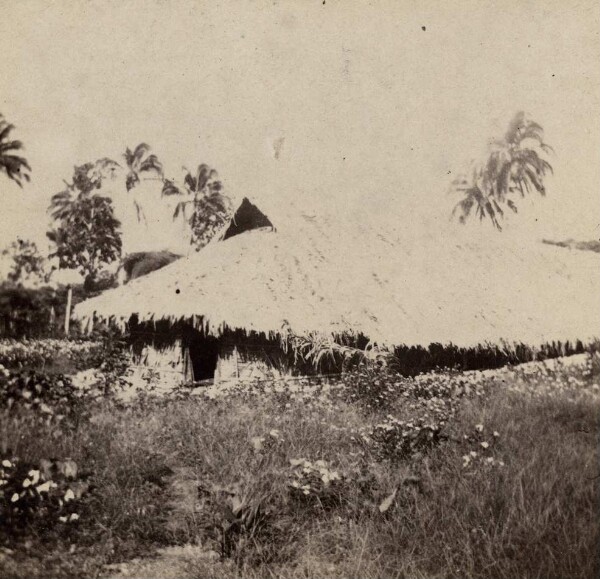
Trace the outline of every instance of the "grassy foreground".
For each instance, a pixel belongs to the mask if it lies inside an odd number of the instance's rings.
[[[32,410],[4,410],[0,417],[3,456],[13,456],[34,466],[47,459],[76,462],[86,484],[73,521],[34,521],[0,536],[0,577],[72,577],[105,576],[162,577],[363,577],[594,578],[599,574],[599,509],[600,362],[597,354],[572,365],[535,363],[509,370],[467,374],[438,374],[406,380],[383,372],[365,373],[347,384],[316,386],[297,380],[198,396],[144,397],[126,406],[111,400],[101,400],[75,425],[37,419]]]

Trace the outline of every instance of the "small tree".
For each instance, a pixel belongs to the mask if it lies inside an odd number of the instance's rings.
[[[552,165],[543,157],[553,149],[543,141],[544,133],[542,127],[534,121],[527,119],[525,113],[519,112],[512,119],[504,137],[492,143],[491,150],[485,163],[474,166],[470,176],[461,175],[452,183],[452,190],[461,194],[463,198],[455,205],[452,215],[458,215],[460,223],[465,223],[473,211],[482,220],[488,217],[496,229],[501,230],[500,221],[504,215],[504,207],[508,207],[512,212],[517,213],[517,206],[511,195],[516,194],[522,197],[536,190],[543,197],[546,192],[544,181],[547,174],[552,172]]]
[[[102,159],[94,163],[90,163],[74,168],[73,184],[68,184],[66,189],[52,197],[49,211],[56,226],[46,234],[56,247],[50,257],[58,257],[60,268],[76,269],[84,276],[86,285],[95,283],[103,266],[119,259],[122,246],[120,232],[120,223],[115,217],[111,199],[93,192],[101,187],[102,181],[108,173],[113,171],[117,164],[107,159]]]

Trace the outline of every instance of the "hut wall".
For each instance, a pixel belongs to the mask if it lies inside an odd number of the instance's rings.
[[[281,367],[274,365],[273,361],[263,349],[255,349],[251,356],[245,350],[244,345],[225,345],[220,349],[217,365],[214,376],[214,383],[216,384],[229,382],[238,380],[245,381],[259,379],[278,378],[282,377]],[[242,355],[240,351],[244,352]]]

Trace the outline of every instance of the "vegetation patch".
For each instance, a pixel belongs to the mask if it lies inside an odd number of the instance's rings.
[[[597,571],[598,415],[600,408],[600,359],[596,353],[583,355],[483,372],[440,371],[408,378],[387,367],[362,365],[339,381],[326,382],[308,378],[239,384],[228,389],[184,389],[161,396],[150,393],[125,401],[116,396],[119,388],[82,392],[57,376],[38,389],[30,375],[4,369],[2,426],[2,566],[5,575],[78,577],[82,573],[158,577],[175,568],[179,576],[251,577],[392,577],[593,577]],[[55,419],[69,399],[68,406],[86,403],[77,420]],[[42,402],[54,410],[50,420],[41,409]]]

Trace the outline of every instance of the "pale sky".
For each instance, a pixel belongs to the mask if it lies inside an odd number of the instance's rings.
[[[407,231],[446,231],[451,200],[446,193],[451,177],[484,151],[489,138],[502,135],[513,113],[523,109],[546,129],[546,139],[557,151],[551,160],[557,175],[547,183],[548,196],[522,204],[522,212],[509,220],[502,235],[587,239],[600,239],[600,4],[596,1],[535,0],[414,2],[395,0],[364,3],[352,0],[248,2],[154,1],[3,0],[0,27],[0,112],[17,127],[12,136],[23,141],[33,170],[31,182],[22,191],[0,174],[0,247],[19,235],[43,242],[47,224],[46,209],[50,196],[63,188],[62,179],[70,179],[73,165],[108,156],[118,160],[124,149],[146,141],[164,163],[167,176],[180,176],[182,165],[192,168],[203,161],[217,168],[231,196],[238,200],[247,195],[285,206],[292,200],[327,209]],[[284,138],[280,156],[274,159],[273,142]]]

